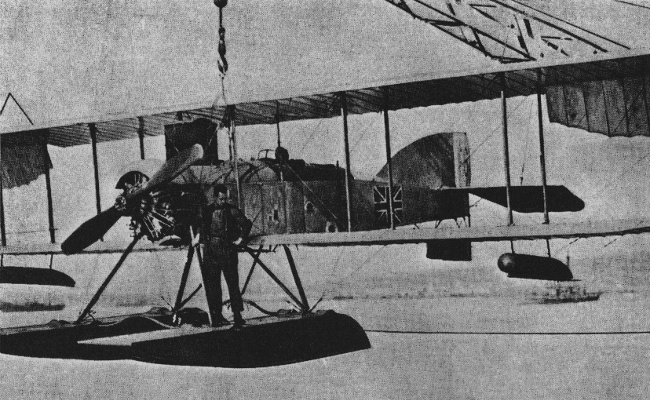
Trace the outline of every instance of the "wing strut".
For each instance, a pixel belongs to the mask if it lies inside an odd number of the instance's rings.
[[[548,202],[547,195],[547,182],[545,158],[543,123],[542,106],[541,94],[542,90],[542,73],[541,69],[537,69],[537,105],[538,117],[539,135],[540,157],[540,171],[541,175],[543,196],[544,212],[544,224],[549,224]]]
[[[509,157],[508,134],[507,117],[506,82],[505,73],[500,73],[501,81],[501,94],[502,116],[503,149],[504,159],[504,168],[506,188],[506,192],[508,215],[508,226],[514,225],[513,218],[513,214],[511,204],[511,191],[510,170]]]
[[[3,190],[3,186],[2,179],[0,176],[0,242],[3,247],[7,246],[6,234],[5,217],[4,205]],[[0,156],[0,165],[1,163],[1,154]],[[1,139],[0,141],[0,148],[1,146]]]
[[[543,127],[542,103],[541,99],[542,85],[542,69],[537,69],[537,105],[538,117],[539,135],[540,157],[540,171],[542,183],[543,201],[544,208],[543,217],[543,224],[549,224],[550,222],[548,209],[547,186],[547,182],[545,158],[544,136]],[[547,255],[551,258],[550,240],[546,238]]]
[[[344,145],[345,163],[346,172],[345,179],[346,202],[347,212],[347,231],[352,232],[352,206],[350,175],[351,177],[350,164],[350,155],[348,131],[348,116],[347,97],[345,92],[340,92],[341,112],[343,120]]]
[[[394,217],[393,180],[392,162],[390,140],[390,130],[388,110],[389,110],[389,101],[390,101],[388,89],[384,88],[383,90],[384,98],[383,110],[385,130],[385,143],[389,183],[388,188],[388,200],[390,224],[390,228],[395,229]]]

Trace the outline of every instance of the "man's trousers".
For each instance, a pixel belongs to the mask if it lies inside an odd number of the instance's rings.
[[[222,270],[227,285],[230,297],[230,302],[233,313],[237,314],[243,311],[243,304],[239,286],[238,263],[238,254],[235,246],[216,240],[212,240],[204,244],[204,252],[202,266],[201,270],[203,278],[204,288],[211,317],[213,321],[221,315],[222,305],[222,297],[221,276]]]

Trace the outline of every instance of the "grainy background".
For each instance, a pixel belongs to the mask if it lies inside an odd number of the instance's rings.
[[[474,245],[474,262],[448,263],[425,260],[423,246],[395,246],[360,249],[301,249],[296,255],[310,298],[342,296],[348,300],[327,300],[320,306],[353,315],[369,332],[373,349],[295,365],[239,371],[235,370],[156,366],[133,362],[93,362],[31,359],[0,355],[0,390],[6,398],[563,398],[645,398],[649,378],[647,334],[624,333],[650,331],[647,237],[630,237],[551,242],[554,256],[563,259],[570,254],[572,272],[592,290],[605,291],[598,302],[547,306],[525,303],[528,294],[541,288],[537,283],[507,281],[496,268],[496,257],[510,248],[508,243]],[[216,65],[217,11],[211,1],[113,1],[89,3],[71,0],[54,2],[4,1],[0,6],[1,97],[11,92],[38,125],[177,104],[211,103],[219,91]],[[224,13],[230,68],[225,82],[227,99],[232,102],[323,91],[345,85],[375,84],[384,80],[453,71],[477,71],[493,63],[431,27],[419,23],[380,0],[282,2],[231,0]],[[546,147],[549,183],[565,185],[586,201],[586,210],[570,215],[551,215],[551,220],[647,218],[650,144],[646,138],[612,139],[546,122]],[[436,132],[467,131],[472,153],[472,182],[477,185],[501,185],[503,178],[498,100],[391,112],[394,153],[417,138]],[[159,298],[171,299],[180,276],[181,252],[132,256],[98,306],[98,313],[119,313],[165,303]],[[1,313],[0,327],[46,322],[54,318],[74,318],[119,255],[56,257],[54,267],[76,278],[77,288],[64,291],[2,286],[2,296],[10,301],[59,300],[68,304],[62,313]],[[89,145],[63,149],[50,147],[57,237],[62,239],[95,211],[91,150]],[[648,44],[650,10],[622,2],[530,2],[640,50]],[[530,185],[539,182],[535,98],[514,98],[509,101],[512,178]],[[294,158],[333,163],[342,159],[341,120],[283,123],[283,144]],[[9,242],[47,241],[47,210],[43,177],[32,184],[5,192],[8,232],[39,231],[9,235]],[[384,164],[382,115],[351,116],[350,121],[353,173],[360,178],[372,178]],[[109,208],[117,192],[113,188],[121,164],[139,159],[137,140],[99,144],[102,205]],[[275,126],[238,128],[239,155],[246,159],[275,146]],[[484,201],[472,208],[472,224],[505,224],[505,211]],[[0,118],[0,128],[4,133],[27,123],[11,102]],[[283,305],[273,288],[260,276],[250,292],[272,305]],[[164,143],[161,136],[146,138],[146,157],[164,158]],[[5,262],[17,265],[44,266],[46,258],[8,257]],[[545,254],[544,243],[515,243],[517,251]],[[108,235],[123,240],[127,224],[124,220]],[[518,224],[541,222],[541,216],[514,216]],[[278,268],[285,266],[280,257],[272,260]],[[190,282],[199,282],[196,270]]]

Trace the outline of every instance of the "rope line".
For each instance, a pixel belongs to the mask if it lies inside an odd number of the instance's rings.
[[[470,331],[431,331],[403,330],[405,331],[397,330],[365,329],[365,332],[375,333],[396,334],[407,334],[430,335],[463,335],[486,336],[495,336],[499,335],[508,336],[586,336],[609,335],[633,335],[650,334],[650,331],[600,331],[592,332],[588,331],[568,332],[518,332],[498,331],[492,332]]]

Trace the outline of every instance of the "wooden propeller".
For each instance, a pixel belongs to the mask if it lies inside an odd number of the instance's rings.
[[[114,205],[108,209],[89,219],[82,224],[62,243],[61,248],[64,254],[75,254],[80,252],[104,236],[109,229],[125,214]],[[142,187],[123,196],[126,204],[133,204],[134,200],[140,199],[143,196],[152,192],[161,186],[170,182],[197,161],[203,158],[203,150],[202,146],[198,144],[194,144],[193,146],[180,152],[180,153],[168,161],[154,174],[150,180],[144,183]]]

